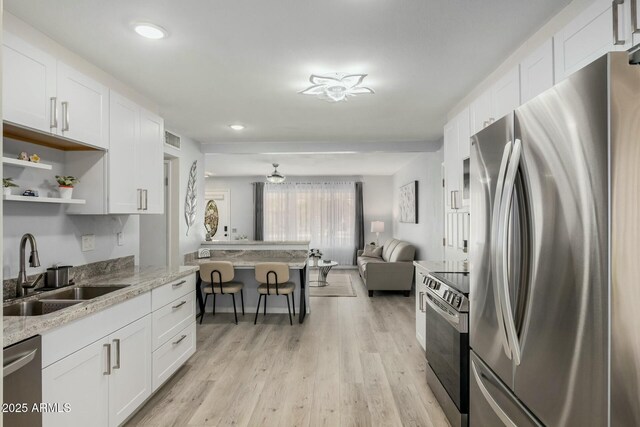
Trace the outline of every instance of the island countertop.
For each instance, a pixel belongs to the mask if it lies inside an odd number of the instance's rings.
[[[205,241],[201,243],[204,246],[223,246],[227,245],[234,246],[284,246],[293,245],[306,246],[310,245],[310,241],[267,241],[245,240],[231,240],[227,241]]]
[[[427,271],[431,273],[441,272],[442,273],[446,272],[455,273],[465,273],[469,272],[468,266],[466,262],[460,261],[451,261],[441,260],[439,261],[414,261],[413,263],[415,267],[420,268]]]
[[[216,251],[212,253],[210,258],[194,259],[186,262],[186,265],[197,266],[203,263],[215,261],[230,261],[236,269],[254,269],[256,264],[266,262],[280,262],[288,264],[289,268],[294,269],[302,269],[306,266],[307,260],[307,256],[294,254],[286,255],[279,253],[271,255],[262,251],[259,253],[251,253],[257,251],[224,251],[224,253],[217,254]]]
[[[93,299],[87,300],[63,309],[47,314],[36,316],[3,316],[3,347],[7,346],[84,317],[135,297],[170,282],[192,274],[199,270],[197,265],[174,267],[143,267],[139,266],[93,277],[72,286],[64,287],[54,291],[49,291],[51,295],[70,288],[88,286],[129,285],[124,288]],[[35,294],[26,298],[21,298],[19,302],[35,300],[43,295]],[[3,306],[18,302],[14,300],[5,302]]]

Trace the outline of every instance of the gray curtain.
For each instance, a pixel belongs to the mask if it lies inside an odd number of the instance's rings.
[[[354,256],[354,265],[356,265],[357,251],[358,250],[364,249],[364,240],[365,236],[364,231],[364,223],[363,200],[363,182],[356,182],[355,185],[356,207],[355,218],[356,223],[355,230],[355,236],[356,250]]]
[[[254,189],[254,241],[260,241],[264,240],[264,183],[260,182],[253,183]]]

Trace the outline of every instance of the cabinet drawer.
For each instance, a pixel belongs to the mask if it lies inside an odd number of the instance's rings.
[[[155,391],[195,353],[196,347],[196,324],[195,319],[192,323],[184,329],[175,335],[159,348],[153,352],[153,390]]]
[[[191,291],[185,296],[180,297],[159,309],[153,312],[152,318],[153,342],[153,350],[159,347],[172,337],[179,331],[183,329],[195,319],[195,291]]]
[[[195,275],[193,274],[181,278],[167,284],[152,290],[152,311],[155,311],[177,299],[185,296],[190,292],[194,291],[195,287]]]

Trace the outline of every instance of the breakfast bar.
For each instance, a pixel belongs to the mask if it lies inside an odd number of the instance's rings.
[[[308,285],[308,279],[307,258],[309,242],[282,242],[226,241],[224,242],[203,242],[202,247],[209,250],[208,254],[201,251],[188,255],[185,259],[185,264],[198,266],[204,263],[215,261],[228,261],[232,263],[236,272],[237,280],[242,281],[246,286],[245,302],[249,311],[257,307],[257,291],[255,293],[250,291],[253,286],[257,290],[257,283],[254,277],[255,264],[267,262],[277,262],[286,263],[290,270],[298,271],[297,278],[295,274],[291,274],[291,280],[297,282],[296,291],[299,295],[299,322],[303,324],[306,314],[310,311],[306,289]],[[202,281],[197,273],[196,284],[196,295],[201,316],[205,315],[205,303],[202,293]],[[275,302],[274,312],[286,312],[284,307],[279,307],[280,302]],[[225,300],[219,302],[222,307],[217,307],[215,311],[225,311]]]

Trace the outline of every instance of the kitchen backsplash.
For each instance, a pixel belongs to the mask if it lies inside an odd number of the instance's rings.
[[[84,281],[93,277],[109,273],[116,271],[120,271],[128,269],[133,269],[135,264],[134,260],[134,256],[127,256],[73,267],[69,271],[69,279],[77,282]],[[17,278],[3,280],[3,299],[6,300],[16,297],[16,290]],[[29,281],[35,280],[38,274],[28,276]]]

